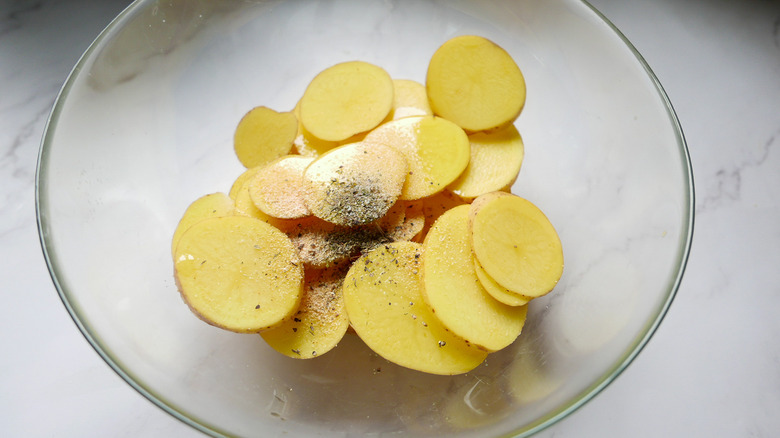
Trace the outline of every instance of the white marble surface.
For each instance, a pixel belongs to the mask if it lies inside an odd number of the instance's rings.
[[[694,244],[683,283],[671,310],[653,339],[631,366],[604,392],[568,418],[538,435],[545,438],[620,436],[643,437],[771,437],[780,434],[780,280],[777,268],[780,256],[780,2],[771,0],[701,0],[693,3],[670,0],[593,0],[593,4],[617,25],[644,55],[670,96],[686,133],[694,168],[697,202]],[[0,0],[0,276],[3,280],[0,322],[0,435],[43,437],[192,437],[201,435],[145,400],[116,375],[91,348],[70,319],[49,278],[40,249],[35,222],[34,183],[38,147],[47,116],[57,92],[77,58],[102,28],[127,4],[123,0],[23,1]]]

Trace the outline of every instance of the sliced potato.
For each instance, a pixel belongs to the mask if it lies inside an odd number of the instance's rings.
[[[479,36],[467,35],[453,38],[444,43],[433,55],[429,64],[426,79],[426,89],[434,114],[450,120],[469,132],[485,131],[505,126],[513,122],[521,112],[525,102],[526,86],[522,72],[510,55],[502,48],[491,41]]]
[[[423,212],[422,201],[398,201],[390,209],[383,218],[378,221],[379,226],[387,237],[389,241],[409,241],[414,239],[422,230],[425,222],[425,218]]]
[[[233,200],[223,193],[213,193],[197,199],[189,205],[179,222],[173,234],[171,252],[174,253],[179,240],[182,234],[194,224],[206,218],[227,216],[235,214],[235,208]]]
[[[285,219],[292,219],[304,217],[311,214],[304,200],[304,194],[303,173],[307,167],[315,158],[292,155],[286,155],[267,164],[250,179],[248,188],[251,199],[260,210],[270,216]]]
[[[389,146],[401,152],[409,163],[409,171],[400,199],[407,200],[414,200],[430,196],[442,190],[463,172],[469,162],[469,142],[465,132],[453,123],[439,117],[423,116],[421,117],[409,117],[385,123],[365,136],[363,143],[372,146]]]
[[[272,226],[257,219],[241,216],[229,216],[203,220],[195,224],[182,234],[174,255],[176,280],[183,297],[194,313],[212,325],[236,332],[256,332],[278,325],[298,308],[302,294],[303,276],[303,267],[289,239],[280,231]]]
[[[239,191],[244,188],[244,184],[248,181],[258,172],[265,166],[263,165],[247,168],[243,173],[239,175],[233,183],[230,189],[229,193],[229,197],[234,200],[236,199]]]
[[[297,134],[297,120],[293,112],[277,112],[269,108],[260,106],[252,109],[242,118],[237,127],[234,136],[234,149],[239,160],[245,167],[250,168],[268,163],[282,156],[290,153],[295,138]]]
[[[480,283],[491,296],[500,302],[510,306],[519,306],[527,304],[532,299],[516,293],[515,293],[507,289],[495,282],[484,270],[479,263],[475,256],[473,257],[475,272]]]
[[[425,222],[423,229],[419,235],[424,239],[431,227],[439,217],[447,211],[457,206],[469,203],[446,189],[442,191],[427,198],[422,199],[423,205],[423,211]]]
[[[342,144],[338,141],[327,141],[318,138],[306,130],[301,121],[300,112],[300,99],[293,110],[298,120],[298,130],[297,135],[293,143],[294,148],[297,153],[303,156],[312,157],[317,157],[334,148]]]
[[[251,197],[249,190],[249,181],[245,181],[243,186],[237,192],[235,200],[235,211],[237,215],[255,218],[274,225],[276,219],[268,215],[259,209],[257,207]]]
[[[424,253],[423,274],[424,288],[423,293],[426,302],[439,320],[453,333],[491,352],[499,350],[511,344],[519,335],[525,322],[527,306],[508,306],[498,301],[485,291],[475,273],[468,226],[470,206],[464,205],[452,209],[442,215],[429,231],[424,241]]]
[[[429,373],[447,375],[465,373],[479,365],[488,354],[447,330],[423,302],[421,273],[422,245],[414,242],[395,242],[387,245],[382,245],[364,255],[353,264],[348,273],[343,286],[344,298],[351,325],[362,340],[376,353],[388,360],[402,366]]]
[[[281,221],[273,223],[289,236],[301,259],[307,267],[324,268],[346,261],[380,244],[390,241],[383,230],[373,224],[355,227],[347,227],[334,224],[313,216],[297,220]]]
[[[391,77],[380,67],[361,61],[351,61],[334,65],[319,73],[309,84],[300,101],[300,111],[301,121],[305,129],[317,138],[328,141],[340,141],[362,132],[372,129],[381,123],[391,110],[393,103],[393,83]]]
[[[563,267],[563,253],[561,243],[556,231],[545,215],[534,204],[523,198],[503,192],[493,192],[476,198],[472,204],[469,219],[474,254],[488,275],[499,284],[509,290],[531,298],[535,298],[550,292],[555,286],[562,275]]]
[[[307,205],[313,214],[322,219],[339,225],[352,226],[367,224],[381,218],[397,200],[401,192],[407,171],[406,161],[401,153],[388,146],[377,145],[369,147],[362,143],[354,143],[336,148],[319,157],[309,165],[304,174],[304,194]]]
[[[393,80],[394,92],[394,96],[393,107],[388,118],[394,120],[411,116],[418,116],[433,115],[428,99],[424,85],[412,80],[400,79]]]
[[[299,307],[292,318],[288,319],[279,326],[262,332],[261,335],[268,344],[277,351],[292,358],[308,359],[319,356],[331,350],[340,342],[347,330],[349,322],[344,303],[342,291],[342,283],[347,271],[347,266],[342,265],[322,270],[307,270],[305,274],[305,283],[303,296]]]
[[[477,133],[469,136],[470,146],[470,158],[468,166],[458,179],[448,186],[451,191],[464,198],[474,198],[480,195],[510,187],[516,179],[520,171],[524,155],[524,145],[521,137],[514,125],[510,125],[505,128],[487,133]]]

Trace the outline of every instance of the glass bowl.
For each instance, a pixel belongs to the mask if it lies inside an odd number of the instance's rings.
[[[529,436],[571,413],[614,380],[646,344],[670,306],[683,274],[692,237],[693,183],[688,153],[676,116],[662,88],[639,54],[609,22],[585,2],[574,0],[472,1],[177,1],[136,1],[108,26],[76,65],[56,102],[41,147],[37,185],[38,219],[43,250],[56,288],[79,329],[108,364],[133,387],[158,406],[193,427],[214,436],[359,436]],[[275,352],[257,335],[241,335],[214,328],[198,320],[182,302],[173,279],[169,239],[186,205],[203,194],[227,190],[242,169],[232,150],[232,134],[240,117],[254,105],[291,110],[313,76],[326,67],[345,60],[363,60],[383,67],[394,77],[424,81],[428,60],[440,43],[459,34],[481,34],[505,48],[523,69],[529,90],[526,106],[516,124],[525,141],[526,158],[512,191],[536,203],[556,226],[564,247],[566,270],[554,293],[530,303],[527,327],[516,342],[467,374],[450,377],[429,375],[396,366],[375,355],[354,336],[347,336],[336,349],[313,360],[293,360]]]

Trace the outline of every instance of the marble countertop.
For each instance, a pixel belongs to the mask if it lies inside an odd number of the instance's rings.
[[[642,437],[771,437],[780,433],[780,278],[777,267],[780,263],[780,11],[779,1],[765,0],[680,2],[675,0],[591,0],[638,48],[663,84],[677,112],[689,144],[696,185],[696,224],[692,250],[683,283],[668,315],[647,347],[624,373],[600,395],[566,419],[537,435],[546,438],[619,436]],[[57,295],[42,256],[35,221],[34,190],[37,153],[46,119],[59,89],[78,57],[105,25],[126,6],[127,0],[46,0],[34,2],[0,1],[0,252],[3,301],[0,310],[0,414],[0,436],[119,437],[193,437],[202,435],[160,410],[120,379],[98,356],[76,328]]]

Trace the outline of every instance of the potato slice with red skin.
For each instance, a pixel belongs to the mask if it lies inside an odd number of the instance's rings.
[[[304,173],[304,193],[306,204],[314,215],[326,221],[345,226],[356,226],[371,223],[382,217],[396,201],[401,193],[407,171],[407,163],[402,154],[389,146],[379,145],[368,146],[362,143],[354,143],[336,148],[317,158],[309,165]]]
[[[380,67],[361,61],[351,61],[334,65],[322,71],[311,81],[300,101],[300,118],[305,129],[317,138],[327,141],[340,141],[374,128],[382,122],[391,110],[393,103],[393,85],[391,77]]]
[[[423,284],[421,279],[422,245],[414,242],[395,242],[387,245],[382,245],[364,255],[353,264],[348,273],[343,286],[344,298],[351,325],[359,337],[375,352],[389,361],[405,367],[433,374],[450,375],[465,373],[479,365],[486,357],[487,353],[447,330],[425,304],[422,295]]]
[[[293,316],[277,327],[261,332],[263,339],[275,350],[289,357],[301,359],[308,359],[320,356],[334,348],[344,336],[349,325],[349,321],[343,300],[342,285],[348,266],[344,264],[321,270],[307,270],[305,276],[304,293],[299,307]]]
[[[463,172],[469,162],[469,141],[464,131],[450,121],[438,117],[422,116],[420,117],[408,117],[386,123],[366,135],[362,143],[372,146],[389,146],[401,152],[407,160],[409,167],[409,173],[404,184],[400,199],[405,200],[415,200],[430,196],[442,190]]]
[[[190,227],[182,236],[174,254],[175,277],[182,296],[195,314],[208,323],[232,331],[245,333],[258,332],[280,324],[297,309],[302,295],[303,267],[289,239],[278,229],[257,219],[243,216],[228,216],[203,220]]]
[[[453,38],[444,43],[433,55],[430,61],[426,77],[426,90],[434,113],[455,123],[468,132],[476,132],[500,128],[513,122],[523,109],[526,95],[526,86],[522,72],[510,55],[502,48],[491,41],[479,36],[466,35]]]
[[[486,273],[500,285],[512,291],[531,298],[535,298],[548,293],[555,287],[563,272],[563,253],[560,240],[553,226],[539,208],[524,198],[503,192],[493,192],[477,197],[471,205],[469,220],[474,254]]]
[[[531,298],[520,295],[507,289],[495,282],[484,270],[479,263],[475,256],[473,257],[475,272],[481,284],[488,293],[494,298],[500,302],[510,306],[519,306],[524,305],[531,301]]]
[[[511,344],[520,335],[526,319],[527,306],[508,306],[495,299],[484,289],[475,273],[468,226],[469,205],[462,205],[449,210],[440,217],[429,231],[423,243],[425,256],[423,264],[424,297],[426,302],[441,322],[453,333],[491,352],[499,350]]]
[[[271,162],[258,171],[249,181],[249,193],[252,200],[261,211],[270,216],[282,219],[294,219],[309,216],[311,213],[305,202],[304,193],[303,173],[308,166],[315,158],[292,155],[287,155]]]
[[[172,240],[172,246],[171,250],[173,254],[180,239],[183,233],[196,223],[207,218],[216,217],[229,216],[235,214],[235,208],[233,200],[223,193],[213,193],[199,198],[189,205],[182,217],[175,230]]]
[[[521,137],[515,126],[511,125],[505,128],[487,133],[477,133],[469,136],[470,146],[470,157],[469,164],[461,175],[447,188],[462,198],[475,198],[480,195],[495,191],[503,190],[513,184],[519,174],[524,156],[524,145]]]
[[[269,108],[260,106],[252,109],[242,118],[237,127],[234,136],[234,150],[239,160],[245,167],[250,168],[266,164],[282,156],[290,153],[297,133],[297,120],[293,112],[277,112]]]

